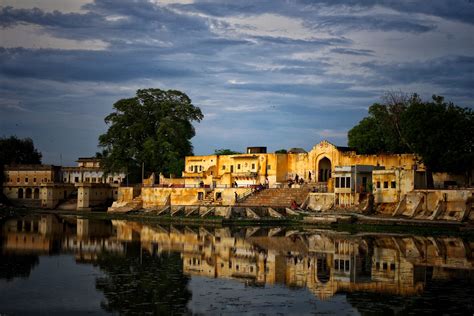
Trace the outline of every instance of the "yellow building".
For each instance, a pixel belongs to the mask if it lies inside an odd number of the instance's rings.
[[[142,204],[144,208],[150,208],[169,205],[233,205],[238,201],[251,195],[254,187],[259,185],[263,185],[270,188],[285,188],[292,182],[302,182],[309,184],[301,189],[307,194],[312,187],[319,188],[324,192],[334,192],[334,178],[336,167],[345,166],[365,166],[371,169],[389,169],[424,170],[423,166],[419,164],[416,156],[412,154],[382,155],[359,155],[353,150],[347,147],[336,146],[324,140],[316,145],[308,152],[302,149],[291,149],[286,153],[267,153],[265,147],[248,147],[246,153],[229,155],[219,155],[189,156],[185,158],[185,168],[181,178],[166,178],[160,175],[158,185],[155,184],[154,176],[144,181],[141,193]],[[368,183],[363,183],[365,175],[361,175],[360,179],[355,179],[358,186],[368,187]],[[129,198],[119,202],[125,209],[133,200]],[[292,188],[301,186],[295,183]],[[286,191],[285,197],[289,196]]]
[[[182,175],[185,187],[204,185],[214,187],[229,187],[236,185],[242,187],[268,183],[271,188],[285,185],[288,180],[298,178],[310,183],[332,183],[332,179],[336,166],[346,166],[361,165],[382,166],[388,169],[397,168],[422,170],[423,166],[419,164],[415,154],[401,154],[391,155],[387,154],[373,155],[359,155],[353,150],[347,147],[336,146],[326,141],[323,141],[316,145],[308,153],[301,150],[281,154],[273,153],[266,153],[266,148],[254,153],[250,147],[246,154],[226,155],[191,156],[185,158],[185,170]]]
[[[3,184],[3,192],[6,197],[13,202],[20,205],[35,206],[40,206],[42,198],[43,198],[41,190],[42,186],[47,185],[51,185],[60,180],[60,167],[51,165],[24,164],[26,165],[5,165],[5,181]]]

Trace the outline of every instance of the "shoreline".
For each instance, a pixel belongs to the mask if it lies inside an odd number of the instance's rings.
[[[76,216],[100,220],[120,220],[133,221],[146,224],[160,224],[215,227],[277,227],[283,227],[292,228],[296,230],[327,229],[352,233],[365,232],[390,232],[410,234],[433,235],[448,234],[453,235],[464,235],[474,239],[474,225],[466,222],[447,222],[414,220],[399,218],[388,218],[349,213],[336,213],[316,214],[309,216],[301,216],[287,217],[279,219],[266,217],[258,219],[240,218],[231,218],[227,219],[217,216],[204,218],[193,216],[186,217],[182,216],[158,215],[138,211],[126,214],[101,212],[97,211],[91,212],[18,208],[10,208],[0,209],[0,222],[9,218],[33,214],[37,215],[44,214],[52,214],[64,216]],[[319,220],[311,221],[315,218]]]

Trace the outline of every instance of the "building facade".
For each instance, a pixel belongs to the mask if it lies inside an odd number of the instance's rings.
[[[75,167],[61,167],[61,178],[63,183],[69,183],[73,184],[80,183],[98,183],[119,184],[123,182],[126,176],[125,173],[120,173],[106,174],[101,167],[101,159],[99,158],[89,157],[91,158],[79,158],[77,161],[78,165]]]
[[[357,165],[382,166],[386,169],[399,168],[410,170],[414,169],[423,170],[423,166],[414,154],[399,154],[359,155],[353,150],[347,147],[336,146],[326,141],[323,141],[313,147],[310,152],[298,151],[293,151],[286,153],[267,153],[261,148],[257,153],[252,146],[246,154],[226,155],[190,156],[185,158],[185,170],[182,174],[184,185],[190,187],[204,184],[213,187],[249,186],[268,183],[271,188],[285,185],[289,180],[302,179],[307,183],[326,183],[330,188],[334,187],[333,175],[337,166],[353,166]]]

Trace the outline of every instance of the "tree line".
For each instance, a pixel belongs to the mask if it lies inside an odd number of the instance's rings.
[[[382,98],[383,102],[371,105],[368,110],[368,116],[364,117],[361,121],[348,132],[348,146],[355,148],[360,154],[401,153],[415,153],[426,166],[428,177],[428,186],[432,187],[432,172],[447,172],[463,174],[469,179],[471,171],[474,167],[474,113],[472,109],[460,107],[450,102],[446,102],[443,96],[433,95],[431,100],[427,101],[422,100],[418,94],[407,95],[402,93],[388,93]]]

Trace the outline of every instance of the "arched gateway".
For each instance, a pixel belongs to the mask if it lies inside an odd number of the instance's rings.
[[[331,169],[332,165],[330,160],[326,157],[325,157],[321,159],[318,164],[318,181],[321,182],[327,182],[331,176]]]

